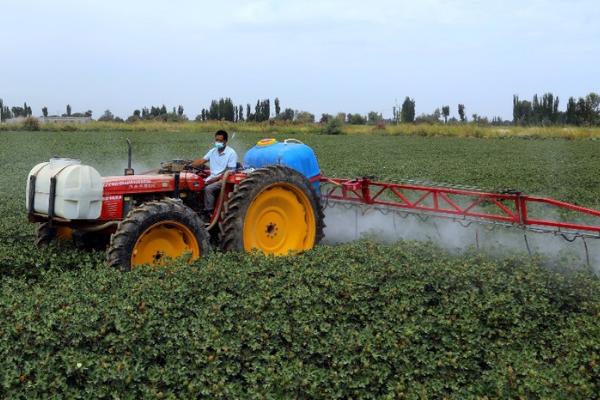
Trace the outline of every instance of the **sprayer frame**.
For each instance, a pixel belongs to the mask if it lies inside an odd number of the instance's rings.
[[[600,211],[549,198],[526,195],[519,191],[489,192],[473,189],[464,189],[440,186],[431,186],[407,183],[390,183],[374,181],[371,177],[348,179],[330,178],[323,177],[320,182],[323,201],[336,201],[373,206],[382,206],[407,212],[470,221],[514,226],[533,231],[596,238],[600,238],[600,225],[592,225],[560,221],[544,218],[532,218],[529,214],[531,204],[539,204],[550,207],[555,210],[575,212],[582,216],[600,218]]]

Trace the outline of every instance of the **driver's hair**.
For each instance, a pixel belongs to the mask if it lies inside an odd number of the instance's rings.
[[[215,137],[220,135],[223,136],[223,137],[226,143],[228,140],[228,133],[224,130],[219,130],[215,133]]]

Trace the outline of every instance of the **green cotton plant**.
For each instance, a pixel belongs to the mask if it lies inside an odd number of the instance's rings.
[[[259,254],[216,253],[190,266],[184,263],[161,269],[140,269],[124,274],[98,264],[69,270],[51,269],[33,279],[4,278],[0,306],[0,394],[4,397],[46,397],[59,394],[66,397],[242,397],[327,397],[336,398],[415,397],[425,393],[430,397],[551,397],[557,392],[571,398],[589,398],[599,390],[597,345],[600,333],[597,322],[599,281],[587,275],[564,276],[521,259],[495,261],[480,255],[451,256],[431,245],[406,242],[391,246],[362,242],[340,246],[323,246],[295,257],[266,257]],[[573,299],[573,284],[579,289]]]

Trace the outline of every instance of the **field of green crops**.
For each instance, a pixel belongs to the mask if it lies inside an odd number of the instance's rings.
[[[510,253],[498,260],[473,252],[453,256],[430,244],[406,242],[385,246],[364,241],[336,246],[321,246],[297,257],[269,258],[254,254],[214,254],[193,264],[124,274],[104,267],[102,253],[87,253],[65,245],[38,251],[33,244],[33,228],[25,218],[25,180],[30,167],[55,155],[78,158],[105,174],[121,174],[126,162],[126,136],[134,142],[134,167],[139,171],[155,167],[160,160],[201,157],[212,141],[212,135],[192,132],[0,132],[0,285],[0,398],[197,398],[551,398],[590,399],[600,394],[600,281],[590,272],[563,260],[549,264]],[[494,188],[511,187],[600,209],[600,140],[431,137],[376,135],[369,136],[296,134],[316,151],[324,174],[331,176],[375,175],[382,179],[410,178]],[[263,135],[239,133],[229,142],[241,155]]]

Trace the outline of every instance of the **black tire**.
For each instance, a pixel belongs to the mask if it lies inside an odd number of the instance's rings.
[[[131,267],[132,256],[134,248],[140,237],[151,227],[161,223],[175,222],[184,226],[191,231],[199,247],[201,258],[210,252],[209,237],[202,221],[194,211],[183,204],[181,200],[167,198],[162,200],[148,202],[131,210],[126,217],[119,224],[115,233],[111,235],[110,244],[107,250],[107,262],[109,266],[117,268],[123,271],[129,271]]]
[[[314,215],[315,227],[315,236],[314,245],[318,244],[324,236],[324,216],[320,198],[313,186],[305,176],[293,169],[280,165],[274,165],[263,168],[257,169],[249,174],[241,183],[236,186],[226,206],[224,219],[222,225],[221,248],[225,251],[244,251],[244,244],[243,235],[246,212],[257,196],[270,187],[279,183],[291,184],[304,193],[310,201]]]
[[[36,232],[36,238],[35,242],[36,246],[40,248],[47,247],[48,245],[66,241],[71,240],[71,237],[65,237],[61,234],[56,226],[51,227],[48,222],[37,223]],[[70,232],[70,228],[63,228],[69,230]]]

